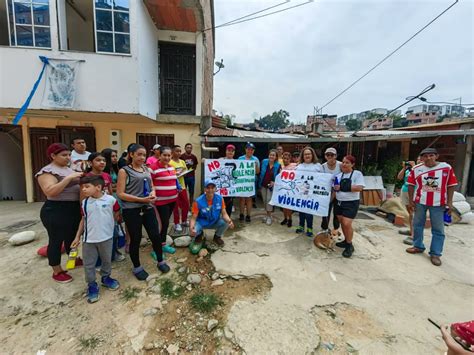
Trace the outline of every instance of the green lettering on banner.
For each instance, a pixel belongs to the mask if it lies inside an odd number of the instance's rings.
[[[241,162],[239,166],[239,169],[244,169],[245,167],[243,162]]]

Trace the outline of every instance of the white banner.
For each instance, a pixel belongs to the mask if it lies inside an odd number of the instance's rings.
[[[289,209],[295,211],[321,216],[327,216],[329,207],[333,178],[331,174],[311,172],[303,170],[283,170],[276,178],[272,197],[270,204],[276,206]]]
[[[255,161],[230,159],[205,159],[205,180],[212,180],[216,185],[218,195],[219,194],[226,197],[249,197],[255,195],[255,186],[256,176]]]
[[[49,59],[49,63],[46,70],[46,78],[44,94],[43,95],[42,106],[54,108],[73,108],[76,94],[76,75],[78,68],[79,61]]]

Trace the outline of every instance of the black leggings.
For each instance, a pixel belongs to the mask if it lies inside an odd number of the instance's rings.
[[[172,202],[165,205],[157,206],[156,207],[157,210],[161,221],[162,226],[160,234],[161,240],[166,243],[166,238],[168,230],[171,215],[172,215],[176,202]]]
[[[153,249],[156,254],[158,262],[163,261],[162,250],[162,241],[160,234],[159,218],[155,208],[150,206],[141,208],[123,209],[122,214],[125,223],[130,236],[129,254],[135,269],[141,266],[139,255],[139,251],[142,234],[142,226],[144,226],[150,240],[151,240]]]
[[[233,197],[224,197],[224,202],[226,206],[226,211],[229,217],[231,217],[233,206]]]
[[[51,266],[57,266],[61,264],[61,250],[63,242],[66,250],[69,255],[71,243],[75,238],[81,218],[80,205],[79,201],[53,201],[47,200],[41,209],[40,216],[42,222],[47,231],[49,240],[48,244],[47,253],[49,264]]]
[[[331,214],[331,212],[334,208],[335,203],[334,205],[335,200],[332,202],[330,202],[328,210],[328,216],[326,217],[322,217],[322,220],[321,227],[324,231],[325,230],[329,229],[329,222]],[[340,225],[340,223],[336,215],[334,215],[333,220],[333,226],[335,230],[339,229]]]

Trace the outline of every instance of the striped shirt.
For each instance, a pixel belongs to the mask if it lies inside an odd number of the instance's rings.
[[[457,185],[457,180],[452,168],[448,163],[440,162],[433,167],[429,167],[423,164],[416,165],[411,171],[406,184],[416,186],[416,191],[414,199],[415,202],[428,206],[445,206],[447,203],[447,191],[448,187],[455,186]]]
[[[165,167],[159,161],[150,166],[154,189],[156,194],[156,198],[155,205],[160,206],[168,204],[176,201],[178,196],[177,183],[177,177],[175,168],[171,166]]]

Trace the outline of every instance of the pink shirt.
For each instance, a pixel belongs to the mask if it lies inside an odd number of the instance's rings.
[[[148,157],[146,161],[146,165],[150,167],[152,165],[157,163],[159,159],[154,156],[149,156],[151,157]]]

